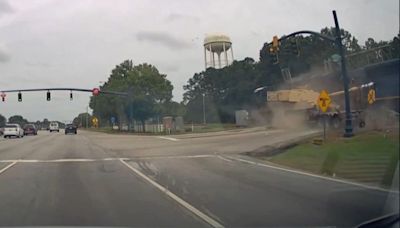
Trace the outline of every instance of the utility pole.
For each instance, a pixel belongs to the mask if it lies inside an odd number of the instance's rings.
[[[335,10],[332,10],[335,24],[336,34],[336,43],[339,50],[339,53],[341,57],[341,70],[344,89],[345,107],[345,130],[344,137],[352,137],[353,135],[352,118],[350,106],[349,84],[349,83],[346,66],[346,62],[344,50],[342,42],[342,38],[340,33],[340,29],[337,17],[336,12]]]
[[[203,92],[202,97],[203,111],[203,124],[206,125],[206,121],[205,108],[205,95]]]
[[[88,127],[88,114],[89,116],[88,112],[88,108],[90,107],[86,106],[86,115],[87,113],[86,118],[86,130]]]

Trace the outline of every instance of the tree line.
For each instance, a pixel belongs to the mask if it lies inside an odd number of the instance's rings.
[[[46,118],[45,117],[42,121],[38,120],[34,122],[28,121],[27,119],[20,115],[15,115],[11,116],[7,119],[6,117],[1,114],[0,115],[0,128],[4,127],[7,123],[11,123],[18,124],[22,127],[27,124],[34,124],[38,129],[43,128],[47,129],[48,128],[51,121],[50,121]],[[63,127],[64,125],[65,124],[59,121],[55,121],[58,122],[60,127]]]
[[[205,109],[207,122],[234,122],[234,110],[254,108],[264,104],[264,100],[254,95],[254,90],[259,87],[266,86],[276,86],[283,82],[282,69],[289,69],[292,78],[308,72],[313,68],[323,68],[327,62],[334,62],[334,56],[338,54],[334,44],[312,35],[304,36],[300,35],[280,43],[279,64],[273,64],[266,43],[261,48],[258,61],[251,58],[235,61],[230,65],[221,69],[209,68],[203,71],[196,73],[189,79],[184,87],[183,101],[179,103],[172,101],[172,94],[173,86],[164,73],[160,73],[156,67],[147,63],[136,65],[130,60],[126,60],[113,68],[107,81],[101,86],[100,90],[128,92],[128,97],[109,96],[101,94],[90,98],[90,107],[93,111],[93,115],[100,119],[101,125],[110,124],[112,116],[119,123],[125,123],[132,124],[132,120],[138,121],[144,125],[145,121],[169,115],[173,116],[182,115],[186,122],[202,123],[203,118],[203,103]],[[390,48],[386,49],[393,54],[390,58],[399,58],[399,34],[391,41],[382,41],[376,42],[373,38],[368,38],[364,45],[360,45],[357,39],[349,32],[342,29],[343,43],[348,55],[386,45]],[[351,57],[352,64],[348,67],[357,67],[371,63],[371,59],[365,62],[365,56],[356,55]],[[321,34],[334,37],[335,32],[334,28],[322,28]],[[299,55],[289,51],[294,41],[298,49]],[[73,121],[82,125],[83,113]]]

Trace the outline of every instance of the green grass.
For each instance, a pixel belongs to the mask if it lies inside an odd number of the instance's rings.
[[[330,138],[322,146],[315,145],[310,142],[304,143],[291,148],[284,152],[273,157],[267,158],[270,161],[279,164],[320,174],[339,176],[356,180],[374,181],[372,177],[381,175],[383,176],[374,179],[380,183],[376,183],[387,186],[391,184],[392,178],[397,164],[399,160],[399,142],[398,133],[393,133],[386,135],[382,132],[373,131],[361,134],[349,139],[339,138]]]

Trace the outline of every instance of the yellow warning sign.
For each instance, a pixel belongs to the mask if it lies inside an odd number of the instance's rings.
[[[370,89],[368,93],[368,102],[369,104],[373,104],[376,100],[376,93],[374,89]]]
[[[327,91],[326,90],[322,90],[318,98],[318,103],[319,107],[322,112],[326,112],[328,109],[331,103],[331,99]]]
[[[98,119],[95,117],[93,117],[92,120],[92,125],[97,128],[98,126]]]

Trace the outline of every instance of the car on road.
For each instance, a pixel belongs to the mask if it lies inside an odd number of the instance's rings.
[[[23,129],[24,129],[24,135],[37,135],[37,129],[35,125],[31,124],[26,124]]]
[[[59,132],[59,124],[56,122],[51,122],[49,127],[49,131],[51,132],[55,131]]]
[[[4,128],[4,138],[16,137],[20,138],[24,136],[24,131],[19,124],[6,124]]]
[[[73,124],[67,124],[65,128],[65,133],[66,135],[71,133],[72,134],[77,134],[77,127]]]
[[[0,136],[2,136],[4,132],[4,127],[1,127],[0,130]]]

